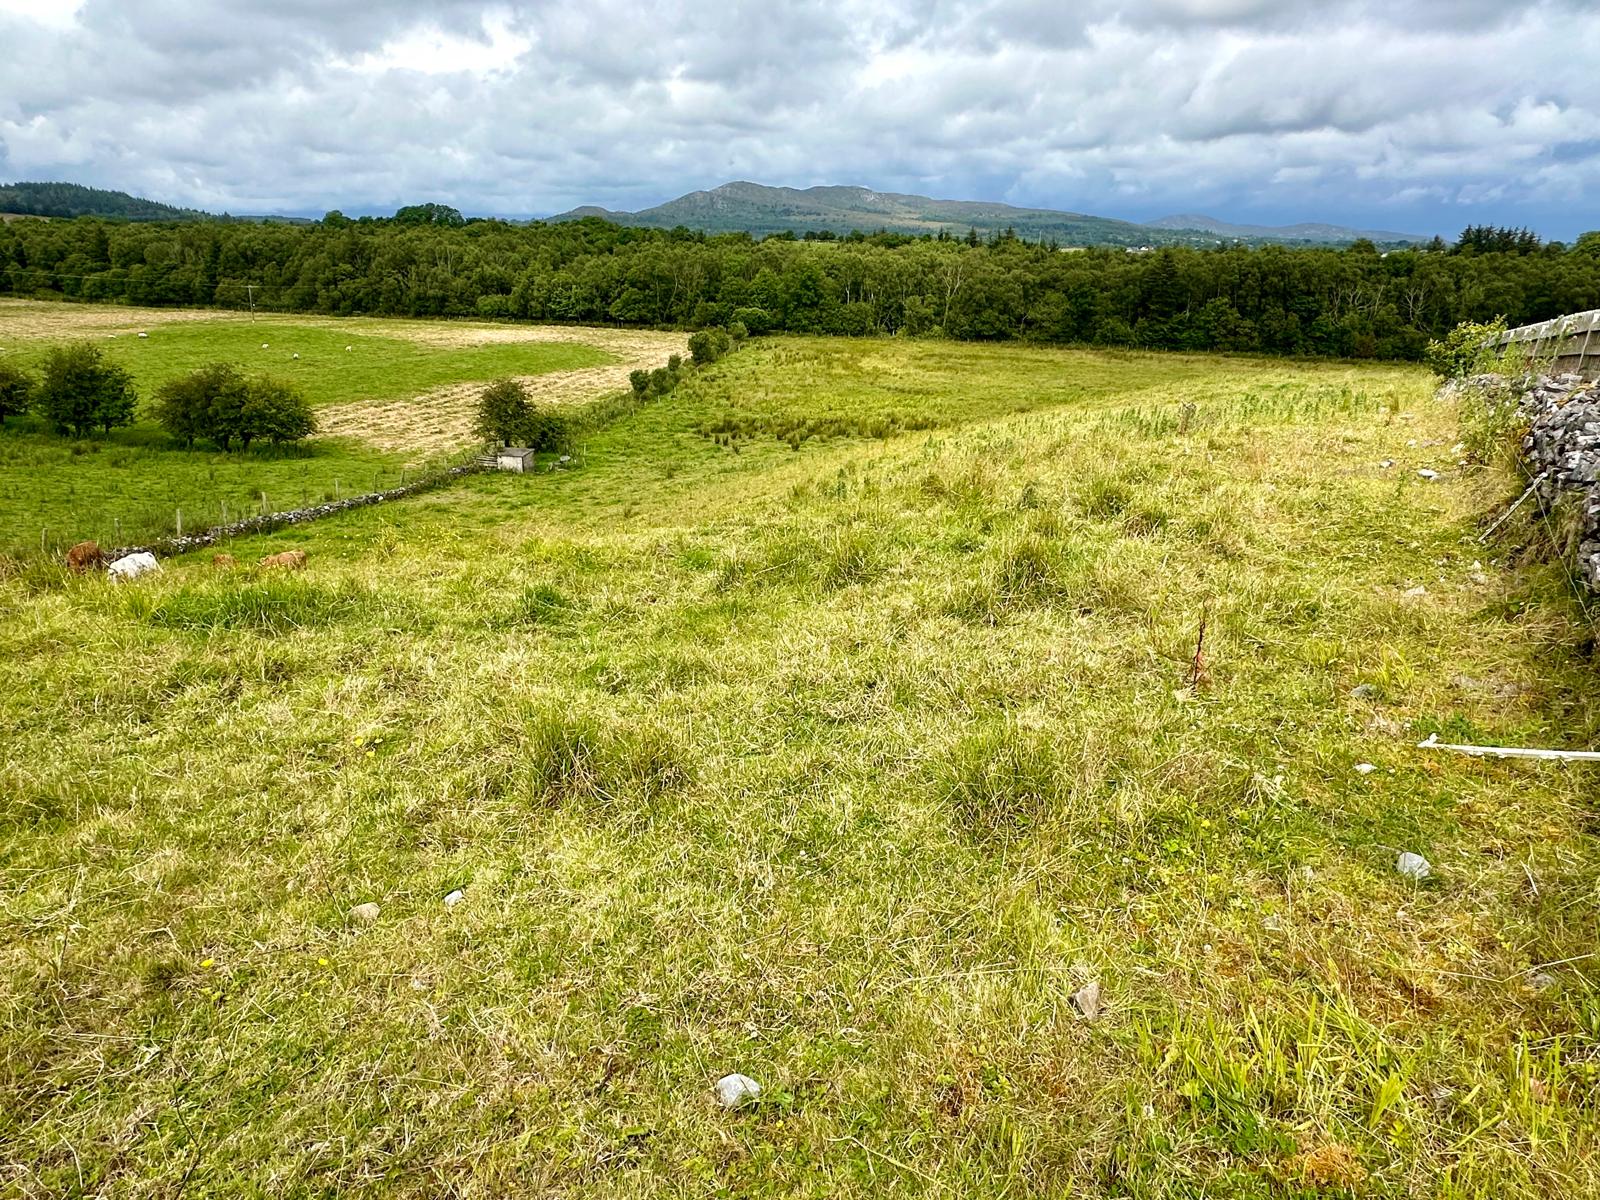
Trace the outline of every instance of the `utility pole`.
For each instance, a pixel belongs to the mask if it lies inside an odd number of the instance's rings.
[[[254,323],[255,317],[255,307],[253,297],[253,292],[254,284],[247,284],[247,295],[252,323]]]

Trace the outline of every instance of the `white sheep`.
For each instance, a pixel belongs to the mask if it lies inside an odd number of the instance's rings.
[[[294,360],[298,360],[301,356],[296,352],[291,354],[291,358]]]
[[[261,349],[265,350],[269,348],[269,343],[261,343]]]
[[[346,352],[349,352],[353,351],[353,346],[348,344],[345,348]]]

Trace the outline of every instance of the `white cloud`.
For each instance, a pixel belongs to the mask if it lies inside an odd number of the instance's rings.
[[[591,0],[583,5],[437,0],[370,0],[350,7],[317,0],[41,0],[0,0],[0,43],[8,46],[7,86],[0,90],[0,167],[15,178],[68,178],[231,211],[385,208],[435,198],[477,213],[536,214],[585,203],[634,208],[736,177],[797,186],[838,182],[1140,217],[1207,208],[1236,219],[1327,219],[1447,232],[1467,219],[1533,223],[1562,236],[1600,222],[1580,204],[1600,191],[1600,105],[1587,63],[1562,32],[1583,27],[1585,0],[989,0],[737,0],[716,8],[683,0]]]

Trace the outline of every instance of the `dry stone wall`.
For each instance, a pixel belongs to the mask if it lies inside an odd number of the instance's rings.
[[[1590,382],[1577,373],[1535,376],[1515,383],[1500,376],[1477,377],[1466,382],[1469,388],[1484,393],[1518,393],[1518,413],[1528,426],[1522,445],[1537,502],[1548,510],[1564,497],[1573,496],[1579,505],[1579,528],[1576,569],[1590,589],[1600,593],[1600,383]]]

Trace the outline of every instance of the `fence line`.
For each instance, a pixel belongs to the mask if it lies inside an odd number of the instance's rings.
[[[1513,344],[1530,344],[1532,357],[1538,360],[1549,359],[1551,374],[1570,372],[1592,378],[1600,375],[1600,308],[1555,318],[1547,321],[1511,329],[1496,339],[1495,346],[1507,347]]]

